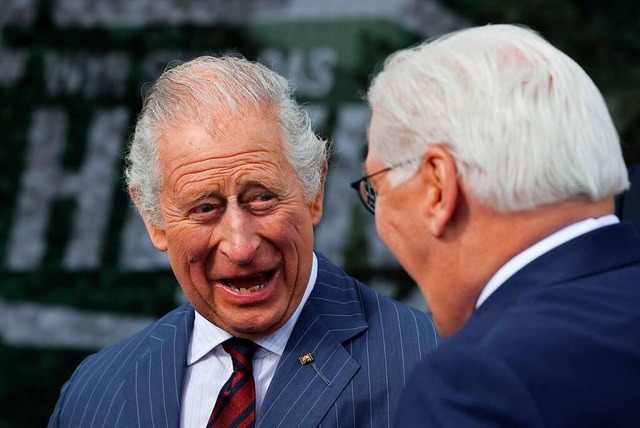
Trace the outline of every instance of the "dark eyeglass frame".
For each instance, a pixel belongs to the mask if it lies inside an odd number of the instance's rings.
[[[354,182],[350,183],[350,187],[354,189],[358,194],[358,198],[366,209],[372,214],[375,215],[375,203],[377,195],[371,183],[371,178],[399,167],[404,166],[410,163],[413,163],[420,159],[413,158],[387,167],[368,175],[362,177]]]

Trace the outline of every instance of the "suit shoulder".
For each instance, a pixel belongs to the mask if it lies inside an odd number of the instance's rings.
[[[418,310],[389,297],[380,295],[362,283],[358,282],[358,288],[362,297],[362,302],[369,319],[370,325],[375,326],[377,322],[381,325],[392,325],[396,322],[398,327],[397,334],[405,336],[407,340],[413,340],[413,333],[415,330],[415,337],[422,347],[426,350],[430,350],[438,347],[440,340],[433,320],[429,314]]]
[[[176,309],[132,336],[115,343],[86,358],[76,369],[67,383],[63,386],[60,397],[52,415],[49,426],[84,426],[91,420],[97,418],[105,421],[106,426],[115,426],[115,418],[119,418],[118,409],[123,409],[125,401],[125,384],[144,357],[150,354],[153,347],[168,342],[181,342],[185,340],[189,330],[189,324],[192,320],[193,310],[188,304]]]
[[[432,319],[427,313],[418,310],[396,300],[378,293],[356,279],[348,275],[341,269],[329,261],[322,255],[318,254],[319,265],[316,285],[311,299],[319,299],[335,305],[335,311],[354,314],[362,312],[371,333],[382,333],[382,330],[396,336],[400,334],[407,335],[408,339],[420,344],[420,346],[429,349],[436,347],[439,341]]]
[[[419,323],[425,323],[432,324],[430,316],[426,313],[405,304],[388,296],[383,295],[373,290],[373,289],[357,280],[351,278],[355,283],[362,301],[367,307],[378,307],[383,311],[391,311],[396,312],[401,319],[411,320],[415,319]]]
[[[350,276],[340,268],[332,263],[321,254],[318,254],[319,265],[318,270],[317,284],[355,294],[366,309],[373,309],[384,312],[395,312],[399,318],[406,321],[413,320],[418,323],[432,324],[430,316],[424,312],[420,311],[394,299],[380,294],[358,280]],[[372,310],[370,316],[375,316],[375,310]],[[322,293],[319,289],[320,293],[315,293],[319,295]]]
[[[188,303],[177,308],[135,333],[112,344],[89,356],[88,359],[105,357],[121,359],[130,354],[125,351],[135,349],[157,330],[160,326],[176,326],[180,323],[185,323],[192,319],[193,310]],[[191,317],[188,316],[191,312]]]
[[[356,283],[356,287],[358,291],[366,316],[369,322],[370,328],[374,329],[378,326],[389,329],[397,327],[399,333],[401,332],[410,338],[414,336],[411,332],[415,331],[417,342],[427,349],[431,349],[437,347],[440,339],[437,333],[431,315],[411,307],[390,297],[382,295],[357,280],[353,279]]]
[[[636,388],[640,380],[640,366],[638,362],[640,321],[637,310],[639,298],[636,266],[620,269],[531,289],[505,307],[486,307],[472,316],[463,329],[451,338],[432,357],[440,359],[438,370],[441,374],[445,365],[450,364],[451,377],[459,366],[469,367],[473,363],[502,367],[504,373],[511,373],[527,391],[544,417],[555,422],[550,424],[561,426],[586,424],[592,426],[637,426],[637,407],[640,403]],[[474,362],[460,362],[466,348],[466,359],[479,359]],[[617,391],[614,396],[603,396],[600,391]]]
[[[71,390],[75,390],[79,383],[94,382],[98,379],[104,379],[109,378],[109,382],[126,372],[130,366],[138,360],[148,348],[148,338],[153,337],[160,327],[166,326],[177,329],[179,323],[188,323],[193,310],[189,305],[183,305],[167,314],[138,332],[108,346],[84,359],[76,369],[67,384]]]

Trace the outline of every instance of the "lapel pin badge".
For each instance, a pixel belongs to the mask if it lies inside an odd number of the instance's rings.
[[[302,366],[312,363],[314,360],[314,359],[311,353],[308,353],[304,355],[300,357],[299,356],[299,361]]]

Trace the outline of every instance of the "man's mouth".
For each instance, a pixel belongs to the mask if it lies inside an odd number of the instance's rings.
[[[265,286],[273,277],[275,270],[263,272],[256,275],[244,277],[237,277],[225,279],[220,279],[220,283],[237,293],[252,293],[263,289]]]

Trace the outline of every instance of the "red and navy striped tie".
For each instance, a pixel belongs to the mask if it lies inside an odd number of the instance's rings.
[[[233,373],[220,391],[214,408],[207,424],[207,428],[253,428],[255,423],[255,385],[253,376],[252,359],[257,346],[253,341],[234,337],[224,342],[223,347],[231,356],[233,364]]]

